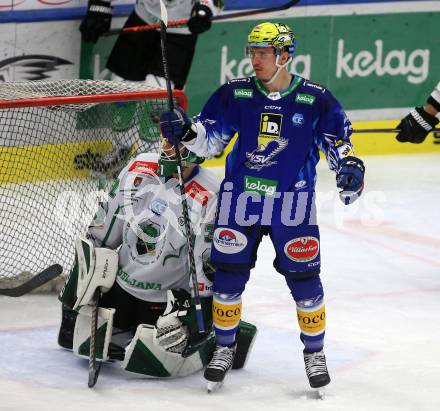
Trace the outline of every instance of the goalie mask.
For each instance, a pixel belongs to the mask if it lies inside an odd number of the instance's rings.
[[[161,151],[160,156],[158,162],[158,175],[164,177],[168,177],[177,172],[177,161],[174,146],[165,139],[161,138],[162,142],[161,147]],[[179,147],[182,163],[182,167],[186,167],[193,166],[203,163],[204,158],[199,157],[195,154],[188,150],[184,145],[180,144]]]
[[[296,38],[293,32],[286,24],[278,23],[264,22],[254,27],[250,32],[247,39],[246,48],[246,55],[250,57],[252,48],[273,48],[276,59],[275,63],[278,69],[272,78],[272,79],[265,83],[269,84],[273,82],[279,73],[281,69],[287,66],[291,62],[296,49]],[[279,64],[279,58],[283,52],[287,52],[289,57],[285,64]]]

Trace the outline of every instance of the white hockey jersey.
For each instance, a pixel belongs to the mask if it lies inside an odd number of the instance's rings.
[[[158,155],[153,153],[142,153],[130,162],[121,172],[109,194],[109,200],[104,207],[105,217],[100,224],[96,218],[89,228],[89,235],[96,246],[118,249],[119,263],[117,282],[124,290],[137,298],[148,301],[166,302],[166,290],[182,288],[190,291],[189,265],[188,252],[178,181],[174,178],[157,177]],[[194,249],[198,287],[201,297],[212,295],[211,283],[204,273],[204,267],[209,260],[217,199],[220,183],[218,178],[211,172],[197,166],[184,184],[186,193],[192,229],[195,236]]]
[[[164,3],[167,10],[169,22],[185,19],[186,20],[190,18],[191,11],[193,6],[196,2],[196,0],[164,0]],[[135,11],[138,16],[148,24],[154,24],[160,22],[160,4],[158,0],[136,0]],[[213,0],[200,0],[198,2],[209,7],[214,15],[218,14],[220,10],[214,4]],[[166,32],[178,34],[190,34],[190,30],[185,26],[177,28],[169,27]]]

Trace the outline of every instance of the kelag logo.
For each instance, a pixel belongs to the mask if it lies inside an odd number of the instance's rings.
[[[344,39],[338,39],[336,77],[340,78],[345,74],[348,78],[359,77],[366,77],[374,74],[380,77],[385,75],[394,76],[404,76],[409,84],[419,84],[423,82],[428,78],[430,59],[430,50],[426,48],[422,49],[407,50],[403,49],[392,49],[387,52],[385,50],[384,41],[380,39],[374,42],[375,50],[372,52],[368,50],[361,50],[357,53],[349,52],[345,52],[345,43]]]
[[[307,94],[298,93],[295,99],[295,102],[305,104],[311,105],[314,103],[315,99],[315,97],[311,95]]]
[[[276,190],[278,183],[276,180],[267,179],[259,178],[251,176],[244,176],[244,181],[245,191],[250,192],[255,192],[263,196],[273,196]]]
[[[253,90],[251,89],[234,89],[234,98],[252,98],[253,96]]]

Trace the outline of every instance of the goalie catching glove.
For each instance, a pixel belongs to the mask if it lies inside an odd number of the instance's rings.
[[[110,1],[102,0],[89,0],[87,13],[82,22],[79,29],[82,34],[83,41],[96,43],[99,37],[110,30],[112,17],[112,8],[110,5]]]
[[[342,202],[346,205],[351,204],[359,198],[364,188],[364,179],[365,167],[363,163],[359,158],[352,156],[344,157],[339,164],[336,176],[337,187],[342,189],[339,194]]]
[[[191,296],[187,291],[180,289],[178,290],[172,290],[167,293],[168,299],[168,304],[167,308],[162,316],[160,316],[156,324],[156,341],[165,351],[182,354],[186,348],[188,344],[190,336],[190,332],[187,326],[183,324],[179,317],[186,316],[191,306]]]

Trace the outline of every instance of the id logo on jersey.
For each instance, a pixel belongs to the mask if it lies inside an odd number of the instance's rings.
[[[260,170],[265,167],[269,167],[277,162],[272,160],[272,159],[282,151],[288,145],[288,140],[281,137],[281,130],[283,115],[275,113],[261,113],[257,148],[251,152],[246,152],[247,159],[245,166],[253,170]]]
[[[214,247],[219,251],[226,254],[233,254],[241,252],[245,248],[247,244],[247,239],[245,235],[238,231],[231,229],[221,228],[217,228],[214,232],[213,241]]]
[[[260,151],[265,150],[272,141],[276,141],[280,139],[281,133],[282,120],[283,116],[282,114],[268,113],[261,113],[258,140],[258,148]]]
[[[259,137],[274,138],[278,138],[280,137],[282,122],[282,114],[268,113],[261,113],[260,124]]]

